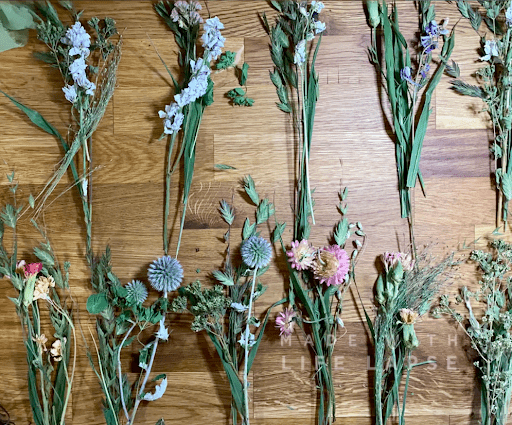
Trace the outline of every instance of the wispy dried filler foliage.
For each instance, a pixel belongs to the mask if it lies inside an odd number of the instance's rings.
[[[497,218],[498,225],[508,222],[508,204],[512,196],[512,168],[511,164],[512,140],[512,111],[510,107],[512,92],[512,5],[510,0],[497,0],[480,2],[483,10],[473,9],[466,0],[458,0],[457,5],[461,15],[469,21],[473,29],[480,37],[479,60],[483,62],[483,67],[476,72],[480,85],[471,85],[460,79],[460,69],[456,63],[452,63],[449,74],[456,79],[451,82],[453,90],[462,95],[480,98],[485,104],[484,112],[488,113],[492,123],[493,135],[490,151],[495,161],[495,171],[496,189],[498,193]],[[482,22],[486,24],[482,29]]]
[[[398,253],[384,253],[383,258],[385,272],[379,276],[376,286],[376,292],[377,315],[372,323],[365,311],[366,319],[373,339],[375,363],[374,386],[376,425],[385,425],[394,413],[398,418],[399,425],[405,424],[405,412],[408,388],[413,368],[429,363],[429,361],[414,364],[410,361],[412,353],[419,345],[414,328],[415,321],[429,312],[432,304],[442,287],[451,277],[453,269],[458,263],[453,261],[453,253],[439,262],[425,253],[413,261],[410,254]],[[399,392],[406,373],[403,394]]]
[[[477,369],[480,380],[481,400],[481,425],[506,425],[512,389],[512,245],[502,240],[493,240],[489,246],[489,250],[476,250],[471,253],[470,259],[476,263],[481,274],[477,289],[473,291],[465,286],[461,288],[460,294],[455,297],[454,303],[450,302],[448,294],[441,297],[440,305],[436,310],[436,314],[447,314],[454,318],[465,331],[471,342],[472,349],[476,350],[477,358],[474,364]],[[465,308],[465,313],[461,313],[461,307]],[[481,315],[474,312],[482,311]]]

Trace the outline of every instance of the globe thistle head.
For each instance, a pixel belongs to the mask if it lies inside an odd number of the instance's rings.
[[[261,268],[266,267],[269,263],[271,259],[272,255],[272,251],[270,243],[262,237],[252,236],[243,243],[241,249],[241,253],[243,261],[251,268]]]
[[[176,290],[180,285],[183,278],[183,269],[178,260],[168,256],[163,256],[154,261],[150,265],[148,271],[148,279],[152,287],[158,291],[163,292],[170,292]]]
[[[126,298],[128,302],[135,304],[142,304],[146,300],[148,296],[148,292],[145,284],[138,280],[134,280],[130,282],[125,286],[128,294]]]

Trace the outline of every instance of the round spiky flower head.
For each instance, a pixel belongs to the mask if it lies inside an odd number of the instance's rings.
[[[252,236],[243,243],[241,249],[241,253],[243,261],[251,268],[262,268],[268,265],[272,256],[272,251],[270,243],[262,237]]]
[[[127,297],[126,297],[128,301],[137,304],[141,304],[147,299],[148,293],[147,289],[144,283],[138,280],[134,280],[130,282],[125,286],[128,293]]]
[[[149,267],[148,272],[148,278],[152,287],[157,290],[163,292],[168,292],[176,290],[180,285],[183,278],[183,269],[180,263],[175,259],[169,256],[163,256],[154,261]]]

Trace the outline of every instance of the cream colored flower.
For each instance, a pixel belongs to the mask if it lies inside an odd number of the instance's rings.
[[[34,342],[36,342],[41,351],[47,352],[46,343],[48,340],[45,335],[46,334],[42,334],[40,335],[32,338]]]
[[[50,349],[50,353],[56,362],[57,361],[61,361],[62,359],[62,341],[58,339],[52,344],[52,348]]]
[[[42,276],[36,281],[36,285],[34,291],[33,297],[33,301],[37,300],[38,299],[45,299],[49,293],[49,288],[51,287],[55,287],[55,282],[52,276],[46,277],[47,276]]]
[[[328,279],[336,275],[338,271],[339,262],[335,255],[330,252],[326,250],[320,250],[313,264],[313,269],[315,277],[319,279]]]
[[[400,310],[400,315],[402,320],[404,324],[411,325],[415,324],[418,317],[418,313],[410,309],[405,308]]]

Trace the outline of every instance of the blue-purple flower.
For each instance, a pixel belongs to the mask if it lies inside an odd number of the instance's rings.
[[[421,37],[421,43],[424,49],[424,52],[428,54],[439,47],[439,36],[443,35],[447,35],[449,32],[444,26],[447,22],[442,26],[439,26],[435,20],[433,20],[429,23],[428,23],[425,29],[426,35]]]
[[[428,64],[424,64],[420,70],[420,74],[424,80],[425,78],[426,80],[429,70],[430,72],[430,65]]]
[[[183,122],[184,116],[178,104],[177,103],[173,103],[165,106],[165,111],[159,111],[159,117],[164,119],[164,134],[173,134],[178,132],[181,128]]]
[[[163,256],[154,261],[149,267],[148,272],[148,279],[152,287],[158,291],[163,292],[168,292],[176,290],[180,285],[183,278],[183,269],[179,261],[169,256]]]
[[[312,13],[320,13],[323,9],[325,7],[323,3],[321,1],[317,1],[313,0],[311,3],[311,9]]]
[[[411,84],[416,85],[418,84],[413,80],[412,76],[412,72],[411,67],[407,66],[400,71],[400,76],[402,80],[406,81]]]

